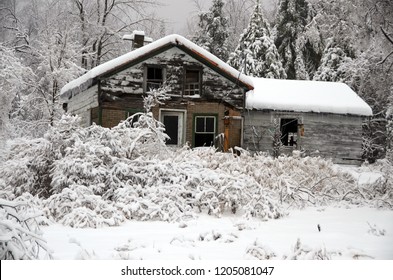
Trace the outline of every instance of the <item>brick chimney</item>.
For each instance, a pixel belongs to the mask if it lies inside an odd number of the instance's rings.
[[[127,41],[131,41],[132,43],[132,47],[131,49],[133,50],[141,47],[152,42],[153,40],[152,38],[145,36],[145,32],[143,31],[134,30],[132,34],[130,35],[124,35],[122,39]]]

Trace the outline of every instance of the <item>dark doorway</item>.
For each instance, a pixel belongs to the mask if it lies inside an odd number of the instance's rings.
[[[165,142],[167,143],[165,144],[172,145],[178,145],[178,141],[179,123],[179,116],[171,115],[164,115],[163,118],[163,123],[165,126],[165,133],[171,138]]]

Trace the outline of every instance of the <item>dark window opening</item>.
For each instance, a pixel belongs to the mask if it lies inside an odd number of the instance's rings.
[[[195,132],[194,130],[195,136],[195,147],[208,146],[213,146],[216,132],[215,130],[216,122],[216,117],[212,116],[199,116],[195,118]]]
[[[284,146],[295,146],[297,145],[298,131],[298,120],[296,119],[281,119],[280,125],[281,133],[281,141]]]
[[[158,67],[148,67],[147,70],[146,89],[148,91],[152,89],[157,89],[161,87],[163,83],[163,69]]]
[[[200,71],[198,70],[186,70],[185,84],[184,95],[196,95],[200,94]]]
[[[141,114],[134,111],[127,111],[126,113],[126,117],[131,126],[131,127],[135,127],[135,124],[138,122],[141,115]],[[133,118],[130,118],[131,117]]]

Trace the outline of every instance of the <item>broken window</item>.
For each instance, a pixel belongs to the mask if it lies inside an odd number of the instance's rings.
[[[186,71],[185,78],[185,82],[184,95],[190,96],[195,95],[199,95],[200,93],[200,71],[198,70],[191,70],[187,69]]]
[[[161,87],[163,83],[163,69],[160,67],[149,66],[148,68],[147,66],[146,87],[146,91],[152,90],[153,89],[157,89]]]
[[[196,117],[195,118],[194,145],[195,147],[208,146],[213,146],[214,144],[214,140],[216,132],[216,117],[214,116],[198,116]]]
[[[290,119],[282,118],[280,123],[281,137],[281,141],[284,146],[295,146],[297,145],[298,131],[298,119]]]

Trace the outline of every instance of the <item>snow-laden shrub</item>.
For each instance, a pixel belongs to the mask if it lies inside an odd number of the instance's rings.
[[[252,245],[247,248],[246,253],[247,258],[252,259],[264,260],[268,260],[272,259],[276,257],[276,254],[269,248],[264,244],[263,245],[260,241],[256,240]]]
[[[38,219],[43,215],[31,206],[31,195],[21,196],[18,200],[11,201],[0,199],[0,260],[7,260],[13,259],[20,260],[27,260],[47,258],[51,258],[51,254],[39,228],[39,223]]]
[[[47,196],[50,190],[50,170],[53,159],[52,144],[46,139],[39,138],[37,139],[15,139],[7,152],[4,164],[0,164],[0,176],[2,179],[1,185],[8,190],[8,195],[13,196],[18,196],[26,192],[36,195]]]
[[[393,209],[393,162],[388,158],[381,160],[379,160],[375,163],[371,165],[366,164],[359,169],[362,171],[375,173],[381,175],[378,179],[372,182],[366,183],[361,183],[357,188],[348,190],[345,196],[347,200],[351,200],[352,203],[357,204],[361,204],[367,201],[369,206],[381,208],[386,208]]]
[[[297,241],[293,249],[293,253],[292,251],[288,256],[284,256],[284,259],[291,260],[330,260],[331,258],[332,253],[327,252],[326,248],[312,248],[301,243],[300,239],[297,239]]]
[[[52,195],[49,199],[45,200],[43,204],[46,215],[55,221],[72,227],[81,228],[88,227],[97,228],[105,225],[110,226],[116,226],[121,224],[125,219],[123,214],[109,202],[102,199],[102,197],[94,194],[92,190],[95,187],[88,187],[80,185],[73,185],[68,188],[64,188],[61,193]]]

